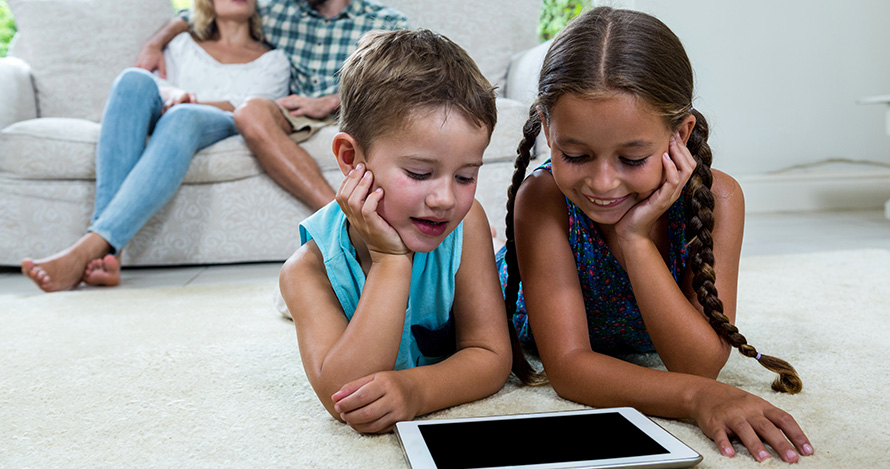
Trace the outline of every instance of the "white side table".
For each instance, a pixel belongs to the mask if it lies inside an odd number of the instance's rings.
[[[890,94],[886,95],[874,96],[859,99],[856,103],[863,104],[882,104],[886,106],[885,125],[885,132],[890,136]],[[889,199],[885,205],[885,217],[890,219],[890,201]]]

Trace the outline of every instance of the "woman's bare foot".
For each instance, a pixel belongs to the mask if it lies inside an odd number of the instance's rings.
[[[83,280],[87,285],[102,286],[115,286],[119,284],[121,275],[119,259],[112,254],[108,254],[100,259],[93,259],[87,266],[83,274]]]
[[[40,288],[46,292],[52,292],[70,289],[77,286],[81,281],[87,264],[92,260],[104,256],[112,247],[102,238],[94,233],[88,233],[73,245],[51,256],[37,260],[27,258],[22,261],[21,267],[22,273],[28,277]]]

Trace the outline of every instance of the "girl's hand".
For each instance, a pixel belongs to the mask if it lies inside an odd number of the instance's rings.
[[[394,371],[377,372],[346,384],[331,397],[335,403],[334,409],[338,412],[342,420],[355,430],[364,433],[383,433],[391,431],[396,422],[411,420],[417,415],[417,404],[412,398],[411,385],[402,373]]]
[[[182,93],[165,101],[161,113],[162,115],[175,105],[185,103],[198,104],[195,93],[183,92]]]
[[[366,244],[373,261],[378,260],[380,255],[406,255],[410,252],[394,228],[377,213],[377,206],[384,196],[383,188],[378,188],[370,193],[373,182],[373,174],[363,164],[359,164],[349,173],[341,185],[336,195],[336,200],[346,216],[351,226],[356,229]]]
[[[696,396],[692,415],[703,432],[717,444],[721,454],[730,457],[734,456],[735,452],[728,438],[737,436],[759,463],[771,457],[765,448],[764,443],[769,444],[785,462],[796,462],[799,455],[813,455],[813,449],[807,437],[791,415],[760,398],[744,391],[715,381],[713,386],[704,389]]]
[[[680,196],[685,185],[691,176],[696,166],[695,161],[688,149],[679,140],[679,136],[676,132],[671,138],[669,146],[669,153],[662,154],[662,162],[664,170],[664,180],[661,186],[657,189],[647,198],[630,209],[615,226],[620,239],[632,239],[640,237],[648,237],[654,224],[670,207]]]

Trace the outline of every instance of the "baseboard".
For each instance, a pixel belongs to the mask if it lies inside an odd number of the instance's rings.
[[[890,170],[879,168],[874,169],[849,171],[815,171],[803,173],[795,173],[742,176],[736,178],[742,187],[745,196],[747,213],[759,213],[797,211],[807,211],[884,209],[890,219]]]

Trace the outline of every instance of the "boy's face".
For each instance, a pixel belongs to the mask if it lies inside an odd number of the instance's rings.
[[[415,111],[403,129],[378,137],[366,157],[366,166],[374,174],[374,188],[383,187],[384,194],[377,211],[398,233],[408,249],[414,252],[428,252],[433,250],[458,226],[472,206],[483,153],[489,142],[489,134],[486,128],[477,126],[459,111],[447,111],[443,108]]]

